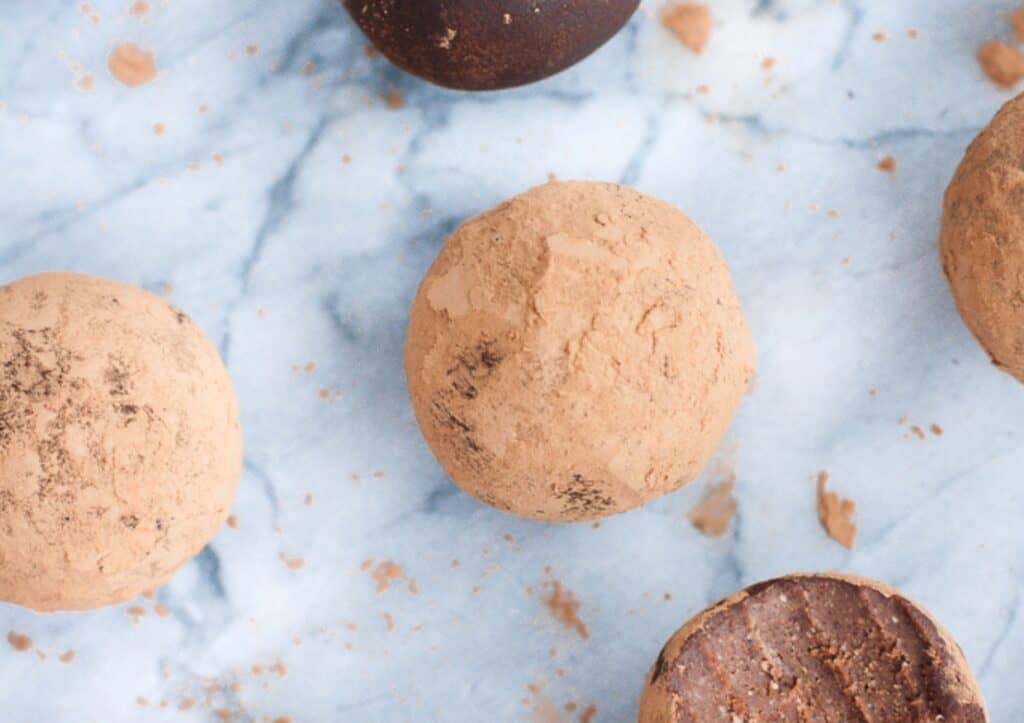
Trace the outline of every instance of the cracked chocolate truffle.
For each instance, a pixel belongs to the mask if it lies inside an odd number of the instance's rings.
[[[980,691],[958,645],[922,608],[881,583],[844,574],[792,575],[754,585],[715,604],[692,619],[667,642],[648,675],[640,706],[639,723],[818,721],[838,723],[869,723],[944,721],[948,723],[984,723],[986,716]]]
[[[351,16],[376,47],[395,64],[406,71],[439,85],[462,90],[493,90],[531,83],[555,74],[584,59],[616,34],[626,23],[638,7],[640,0],[504,0],[500,3],[477,0],[342,0]]]
[[[596,519],[634,508],[693,479],[719,444],[750,381],[755,363],[754,349],[726,265],[715,246],[687,216],[666,203],[619,185],[591,182],[552,182],[522,194],[465,223],[445,244],[424,279],[413,303],[405,354],[405,367],[413,408],[423,434],[445,471],[467,493],[506,512],[541,520],[565,522]]]
[[[1024,186],[1024,94],[1007,103],[968,148],[946,192],[940,242],[942,266],[963,320],[985,350],[995,366],[1024,382],[1024,207],[1021,203]]]
[[[241,437],[237,405],[229,376],[213,345],[184,313],[160,298],[137,287],[76,274],[50,273],[26,278],[0,287],[0,599],[42,611],[89,609],[130,599],[167,581],[179,566],[198,553],[227,517],[241,472]]]

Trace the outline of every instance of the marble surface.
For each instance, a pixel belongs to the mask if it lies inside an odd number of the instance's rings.
[[[0,266],[3,281],[41,270],[72,269],[140,283],[187,309],[219,345],[238,386],[248,449],[233,529],[226,528],[155,597],[87,614],[44,616],[0,604],[0,629],[30,636],[33,650],[20,653],[0,641],[0,719],[6,723],[150,721],[575,721],[593,704],[597,721],[632,721],[644,674],[666,636],[706,603],[747,583],[794,570],[842,569],[881,578],[924,603],[958,637],[984,688],[994,722],[1024,720],[1024,662],[1021,385],[993,369],[958,319],[941,275],[935,249],[942,192],[966,144],[1008,96],[984,81],[973,58],[982,41],[1010,36],[1003,17],[1013,3],[981,0],[716,0],[713,40],[699,59],[678,45],[655,21],[659,2],[648,2],[624,32],[587,62],[548,82],[501,94],[464,95],[427,86],[364,54],[364,41],[333,0],[152,0],[148,14],[131,15],[128,0],[6,2],[0,30]],[[504,516],[456,492],[421,441],[407,403],[400,362],[407,308],[417,282],[443,240],[462,220],[549,175],[622,181],[676,203],[708,231],[726,255],[759,347],[759,376],[715,464],[699,482],[634,512],[591,526],[546,526]],[[704,483],[735,470],[739,512],[727,537],[709,541],[686,521]],[[825,537],[816,519],[814,478],[820,469],[858,506],[859,540],[850,553]],[[132,90],[108,76],[106,54],[124,41],[154,52],[159,76]],[[542,602],[554,580],[575,595],[588,638],[556,621]],[[875,169],[883,155],[895,156],[895,174]],[[397,110],[381,98],[394,91],[405,101]]]

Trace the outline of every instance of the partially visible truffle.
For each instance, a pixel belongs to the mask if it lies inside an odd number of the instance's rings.
[[[640,705],[638,723],[690,723],[694,721],[830,721],[834,723],[862,723],[866,721],[944,721],[948,723],[984,723],[987,719],[980,690],[957,643],[923,609],[882,583],[845,574],[793,575],[753,585],[709,607],[684,625],[665,645],[648,675]]]
[[[1006,103],[990,123],[970,145],[946,192],[940,240],[942,266],[962,318],[997,367],[1024,382],[1024,192],[1024,94]]]
[[[439,85],[464,90],[495,90],[531,83],[551,76],[584,59],[616,34],[636,11],[640,0],[503,0],[499,3],[479,0],[342,0],[354,20],[381,53],[404,70]]]
[[[202,548],[227,517],[241,472],[241,438],[237,405],[228,374],[213,346],[183,311],[137,287],[76,274],[54,273],[25,278],[0,288],[0,599],[42,611],[87,609],[120,602],[157,587]]]
[[[597,519],[638,506],[693,479],[722,439],[754,370],[754,348],[725,264],[717,249],[691,220],[672,206],[623,186],[591,182],[552,182],[520,195],[467,222],[446,243],[424,279],[412,307],[404,364],[415,414],[424,435],[444,469],[461,488],[486,503],[521,516],[562,522]]]

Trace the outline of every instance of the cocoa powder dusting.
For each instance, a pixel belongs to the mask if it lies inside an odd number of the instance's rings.
[[[549,595],[544,599],[544,603],[553,617],[566,627],[574,630],[584,639],[589,639],[589,632],[586,626],[578,616],[578,612],[581,605],[572,592],[564,589],[559,581],[555,580],[545,584],[551,589]]]
[[[674,34],[680,43],[695,53],[700,54],[705,48],[709,38],[712,22],[710,10],[707,5],[696,3],[683,3],[669,6],[662,12],[661,19],[662,25]]]
[[[876,167],[880,170],[887,173],[893,173],[896,168],[896,161],[894,157],[888,154],[879,160]]]
[[[597,713],[597,709],[595,705],[591,704],[582,712],[579,719],[580,723],[592,723]]]
[[[731,474],[728,478],[717,483],[710,484],[705,490],[700,500],[689,513],[689,518],[693,526],[700,532],[708,537],[719,538],[725,535],[729,528],[737,507],[736,499],[732,494],[735,482],[735,475]]]
[[[17,633],[12,630],[8,632],[6,639],[10,646],[17,652],[25,652],[29,650],[33,644],[31,638],[26,635],[22,635]]]
[[[150,9],[149,3],[144,0],[137,0],[129,7],[129,14],[136,16],[142,16],[148,13]]]
[[[76,655],[75,650],[68,650],[59,656],[59,661],[64,664],[69,664],[75,659]]]
[[[817,478],[818,514],[819,520],[824,530],[836,541],[848,549],[853,549],[856,532],[856,527],[852,521],[855,510],[855,503],[850,500],[840,498],[836,493],[825,491],[829,473],[825,471],[820,471]]]

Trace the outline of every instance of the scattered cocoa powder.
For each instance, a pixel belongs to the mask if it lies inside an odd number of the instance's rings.
[[[239,522],[237,516],[232,514],[228,517],[226,522],[228,526],[233,529],[239,529]]]
[[[251,44],[246,46],[245,52],[248,57],[253,57],[258,54],[259,50],[258,46]]]
[[[400,110],[404,105],[404,99],[402,95],[395,91],[391,91],[384,96],[388,108],[392,110]]]
[[[982,45],[977,54],[978,61],[982,69],[991,81],[1003,89],[1011,89],[1024,75],[1024,53],[1013,46],[1001,41],[990,41]]]
[[[154,611],[157,616],[163,618],[170,616],[170,610],[162,604],[158,603],[154,607]]]
[[[888,38],[887,33],[880,31],[873,33],[872,39],[876,42],[885,42]]]
[[[307,61],[303,66],[301,70],[301,74],[305,76],[309,76],[316,72],[317,68],[316,62],[311,61]]]
[[[597,709],[595,705],[591,704],[582,712],[579,719],[580,723],[591,723],[596,716],[597,712]]]
[[[182,711],[186,711],[191,709],[194,707],[195,703],[194,699],[185,695],[182,699],[177,708]]]
[[[698,55],[703,51],[709,39],[712,22],[710,8],[706,5],[698,3],[681,3],[666,7],[661,14],[662,25],[674,34],[680,43]]]
[[[142,16],[148,13],[150,9],[149,3],[144,0],[137,0],[129,7],[129,14],[136,16]]]
[[[732,494],[735,482],[735,475],[730,473],[728,477],[718,482],[710,483],[705,489],[700,500],[689,513],[689,518],[693,526],[700,532],[706,536],[714,538],[721,538],[728,530],[737,507],[736,499]]]
[[[554,580],[545,584],[550,588],[550,594],[544,598],[544,603],[554,618],[568,628],[573,629],[584,639],[589,638],[589,632],[586,626],[577,615],[581,605],[570,590],[564,590],[559,580]]]
[[[767,70],[771,69],[775,66],[776,62],[775,57],[768,56],[763,59],[761,63],[762,69]]]
[[[836,541],[848,549],[853,549],[856,532],[856,527],[852,521],[852,517],[855,512],[855,503],[850,500],[840,498],[836,493],[826,491],[826,486],[828,479],[828,473],[823,470],[817,475],[818,516],[823,529]]]
[[[932,424],[930,427],[930,431],[936,436],[943,436],[944,431],[940,425],[936,424]]]
[[[30,637],[19,634],[13,631],[9,631],[6,637],[8,643],[16,652],[26,652],[31,648],[33,643]]]
[[[887,173],[893,173],[896,168],[896,161],[894,157],[890,155],[886,155],[877,162],[876,167],[880,170]]]
[[[75,650],[68,650],[59,656],[58,660],[64,664],[69,664],[75,659],[76,655]]]
[[[287,557],[284,553],[280,553],[279,558],[286,566],[289,570],[296,571],[303,568],[305,564],[304,559],[300,557],[292,558]]]
[[[108,57],[108,68],[112,76],[117,80],[130,87],[136,87],[151,81],[156,75],[155,65],[153,55],[138,48],[130,43],[113,47]]]
[[[153,124],[152,129],[154,134],[159,135],[157,136],[163,135],[166,129],[164,123],[158,122]]]
[[[376,568],[371,575],[376,583],[376,591],[380,593],[388,590],[393,581],[405,577],[404,573],[401,567],[392,561],[382,561]],[[371,565],[373,561],[369,561]]]
[[[90,91],[95,86],[95,76],[90,73],[85,73],[78,78],[76,84],[79,89],[86,92]]]

